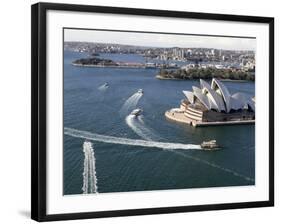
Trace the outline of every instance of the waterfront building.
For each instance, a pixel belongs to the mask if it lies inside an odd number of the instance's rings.
[[[173,109],[165,113],[166,117],[174,120],[196,126],[220,125],[225,124],[233,124],[254,123],[255,119],[255,99],[252,95],[251,97],[239,92],[231,95],[229,91],[224,84],[217,79],[213,78],[211,84],[211,85],[205,81],[200,78],[200,88],[195,86],[192,87],[192,91],[183,91],[186,98],[181,101],[180,108],[177,110]]]
[[[187,51],[187,56],[190,57],[192,56],[192,51],[193,50],[189,49]]]
[[[184,49],[178,48],[173,48],[172,53],[172,58],[175,60],[183,60],[185,56],[185,52]]]

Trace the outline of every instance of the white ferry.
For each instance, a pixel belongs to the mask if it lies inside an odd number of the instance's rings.
[[[218,149],[220,148],[216,141],[217,140],[212,140],[208,141],[203,141],[201,144],[201,148],[208,150],[213,150]]]

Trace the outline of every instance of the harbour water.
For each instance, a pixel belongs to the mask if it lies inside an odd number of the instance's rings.
[[[255,185],[255,125],[207,127],[197,128],[167,120],[163,114],[170,108],[178,107],[180,102],[184,97],[182,90],[190,90],[194,84],[199,86],[199,81],[168,80],[159,80],[155,78],[156,69],[104,68],[94,68],[73,66],[70,62],[83,57],[87,57],[86,53],[64,51],[64,126],[68,131],[74,129],[88,133],[79,137],[65,133],[64,138],[64,154],[63,158],[64,178],[64,194],[82,194],[87,188],[87,193],[95,193],[96,189],[99,193],[192,188],[237,186],[250,185]],[[185,149],[150,147],[142,145],[116,144],[106,136],[114,137],[120,141],[127,139],[136,139],[148,142],[178,143],[195,146],[206,140],[215,139],[223,148],[214,152],[199,150],[193,147]],[[254,96],[255,86],[253,82],[224,82],[232,93],[239,91]],[[128,62],[144,62],[143,57],[136,55],[102,54],[101,57]],[[143,114],[137,118],[128,114],[137,107],[143,109]],[[136,92],[141,88],[145,92],[141,95]],[[90,141],[92,145],[84,145],[85,140]],[[94,167],[88,166],[89,162],[94,161]],[[93,191],[88,188],[92,186],[96,187]],[[90,176],[85,176],[85,172],[89,172]],[[100,137],[91,139],[91,136]],[[89,181],[89,187],[85,181]]]

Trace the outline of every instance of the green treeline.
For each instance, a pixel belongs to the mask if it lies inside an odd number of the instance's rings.
[[[209,79],[216,78],[221,79],[240,80],[244,80],[255,81],[255,75],[251,72],[240,70],[228,69],[206,68],[191,68],[187,70],[180,69],[174,70],[160,69],[159,73],[157,75],[158,78],[169,79],[183,79],[187,80],[200,79]]]
[[[103,59],[95,57],[90,57],[92,58],[84,58],[73,61],[73,64],[82,65],[95,65],[112,66],[117,66],[117,63],[112,60],[108,59]]]

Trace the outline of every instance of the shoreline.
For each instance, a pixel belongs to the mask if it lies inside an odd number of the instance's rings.
[[[92,64],[83,64],[75,63],[71,63],[71,65],[79,67],[87,67],[108,68],[125,68],[142,69],[152,69],[154,70],[161,69],[161,67],[157,66],[152,67],[145,64],[126,64],[126,63],[115,65],[108,65]]]
[[[70,63],[74,66],[81,67],[86,67],[101,68],[136,68],[134,69],[143,68],[147,68],[144,66],[140,66],[120,65],[122,66],[118,65],[117,66],[115,65],[100,65],[86,64],[82,65],[84,64]]]
[[[161,80],[183,80],[185,79],[174,78],[170,77],[172,78],[167,77],[163,77],[159,75],[156,75],[155,78]]]
[[[159,75],[156,75],[155,78],[161,80],[180,80],[187,81],[198,80],[201,78],[185,79],[178,78],[168,77],[163,77]],[[256,81],[247,80],[243,80],[227,79],[217,79],[224,82],[254,82]],[[211,78],[210,79],[211,81]]]

